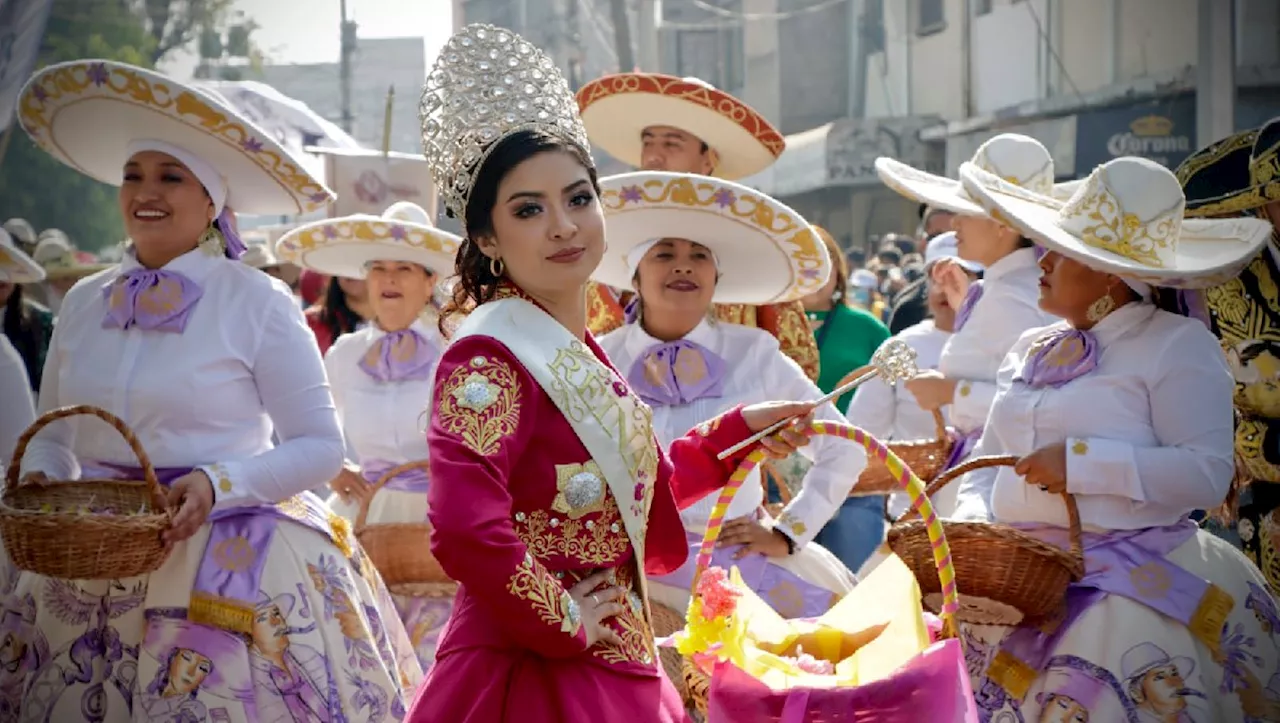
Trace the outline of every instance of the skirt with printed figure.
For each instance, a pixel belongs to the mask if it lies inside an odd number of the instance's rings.
[[[1092,605],[1045,652],[1041,672],[1021,699],[1014,699],[1001,684],[1000,646],[1014,629],[1001,626],[962,626],[961,636],[982,723],[1261,723],[1280,720],[1280,613],[1263,577],[1232,545],[1201,530],[1166,556],[1167,560],[1228,592],[1234,603],[1213,650],[1194,635],[1187,626],[1123,595],[1106,595]]]
[[[0,723],[389,723],[400,720],[423,675],[403,628],[395,617],[389,594],[357,545],[338,534],[338,543],[299,522],[280,521],[268,546],[249,633],[235,633],[189,621],[188,606],[212,527],[207,523],[190,539],[178,544],[163,566],[151,575],[106,581],[71,581],[14,570],[6,558],[0,610],[4,618],[3,665],[0,669]]]
[[[392,592],[391,597],[423,670],[428,670],[434,661],[438,638],[452,610],[456,587],[449,583],[428,583],[408,589],[397,589]],[[426,493],[384,490],[376,494],[370,504],[366,524],[421,522],[425,521],[428,507]],[[360,505],[345,503],[335,494],[328,502],[333,510],[354,524]]]

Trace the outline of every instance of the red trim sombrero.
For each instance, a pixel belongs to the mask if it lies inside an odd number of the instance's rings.
[[[720,160],[714,175],[727,180],[736,180],[758,173],[774,163],[785,148],[785,138],[767,119],[740,100],[699,80],[652,73],[623,73],[601,77],[583,86],[576,94],[581,116],[592,143],[616,158],[637,168],[641,167],[642,131],[651,126],[672,126],[696,136],[717,152]]]

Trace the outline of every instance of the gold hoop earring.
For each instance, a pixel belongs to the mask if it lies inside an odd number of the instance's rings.
[[[492,258],[491,256],[489,264],[489,269],[492,275],[496,278],[500,278],[505,270],[505,266],[503,262],[500,258]]]
[[[1090,304],[1086,311],[1086,316],[1089,321],[1096,324],[1116,309],[1116,303],[1110,293],[1108,292]]]

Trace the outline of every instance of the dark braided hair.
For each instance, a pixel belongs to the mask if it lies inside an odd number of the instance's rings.
[[[514,168],[535,155],[550,152],[567,152],[587,169],[593,189],[599,194],[598,174],[589,153],[578,145],[546,131],[530,129],[515,132],[498,142],[478,170],[465,213],[465,237],[456,257],[455,268],[456,281],[450,298],[440,313],[438,326],[445,339],[450,336],[449,326],[453,317],[464,315],[474,307],[492,300],[496,295],[501,278],[491,272],[491,259],[482,252],[475,238],[493,235],[492,219],[500,183]],[[448,216],[455,217],[450,210]]]
[[[337,277],[330,277],[326,282],[325,288],[318,316],[321,324],[330,332],[332,341],[336,341],[340,336],[355,330],[362,320],[361,316],[351,309]]]

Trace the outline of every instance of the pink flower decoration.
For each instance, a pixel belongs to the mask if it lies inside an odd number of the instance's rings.
[[[702,602],[702,614],[705,619],[710,620],[732,616],[736,610],[736,605],[741,593],[732,586],[725,569],[717,567],[711,567],[704,571],[699,580],[697,594]]]
[[[643,501],[645,492],[645,487],[644,483],[637,483],[635,486],[634,492],[635,502]]]
[[[834,666],[830,661],[818,659],[800,649],[797,657],[789,659],[800,669],[805,672],[816,675],[830,675],[834,673]]]

